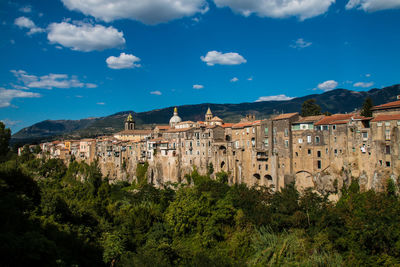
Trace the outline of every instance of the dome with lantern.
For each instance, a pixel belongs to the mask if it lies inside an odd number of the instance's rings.
[[[178,111],[176,106],[174,109],[174,113],[169,122],[171,128],[174,128],[176,124],[182,121],[182,120],[178,115]]]

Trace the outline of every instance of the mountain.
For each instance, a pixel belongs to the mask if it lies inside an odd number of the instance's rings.
[[[270,101],[246,103],[234,104],[216,104],[208,103],[192,105],[184,105],[178,107],[180,117],[184,120],[204,120],[204,115],[208,107],[210,107],[214,115],[219,116],[227,122],[234,122],[249,113],[255,114],[257,118],[266,118],[275,113],[290,112],[300,112],[302,103],[306,100],[311,99],[315,99],[324,112],[339,113],[351,112],[361,107],[366,97],[371,97],[375,105],[381,104],[396,100],[397,95],[400,95],[400,84],[378,89],[373,89],[361,92],[344,89],[336,89],[320,94],[314,94],[296,98],[285,101]],[[110,134],[123,129],[123,123],[127,114],[133,113],[138,128],[148,128],[155,124],[168,124],[170,118],[173,112],[173,107],[172,107],[137,113],[130,111],[119,112],[110,116],[77,120],[48,120],[37,123],[29,127],[24,128],[12,136],[11,143],[16,144],[33,143],[62,137],[65,138],[77,138],[92,137],[106,134]]]

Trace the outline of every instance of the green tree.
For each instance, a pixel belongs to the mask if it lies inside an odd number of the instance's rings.
[[[367,97],[364,102],[362,107],[360,115],[363,116],[367,117],[371,117],[372,116],[372,112],[371,108],[373,107],[373,102],[371,98],[369,97]]]
[[[2,162],[6,160],[8,152],[9,152],[9,141],[11,137],[11,131],[9,128],[5,128],[5,124],[4,123],[0,121],[0,162]]]
[[[301,116],[305,117],[310,116],[320,115],[322,114],[321,109],[321,107],[317,104],[315,99],[310,99],[303,102],[301,112]]]

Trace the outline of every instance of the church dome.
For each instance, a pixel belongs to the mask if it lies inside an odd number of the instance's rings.
[[[169,122],[171,126],[173,126],[182,121],[182,120],[178,115],[177,109],[175,106],[174,110],[174,114],[171,118]]]

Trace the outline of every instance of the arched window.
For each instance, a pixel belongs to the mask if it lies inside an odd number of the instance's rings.
[[[265,175],[264,178],[270,181],[272,181],[273,180],[271,175]]]

